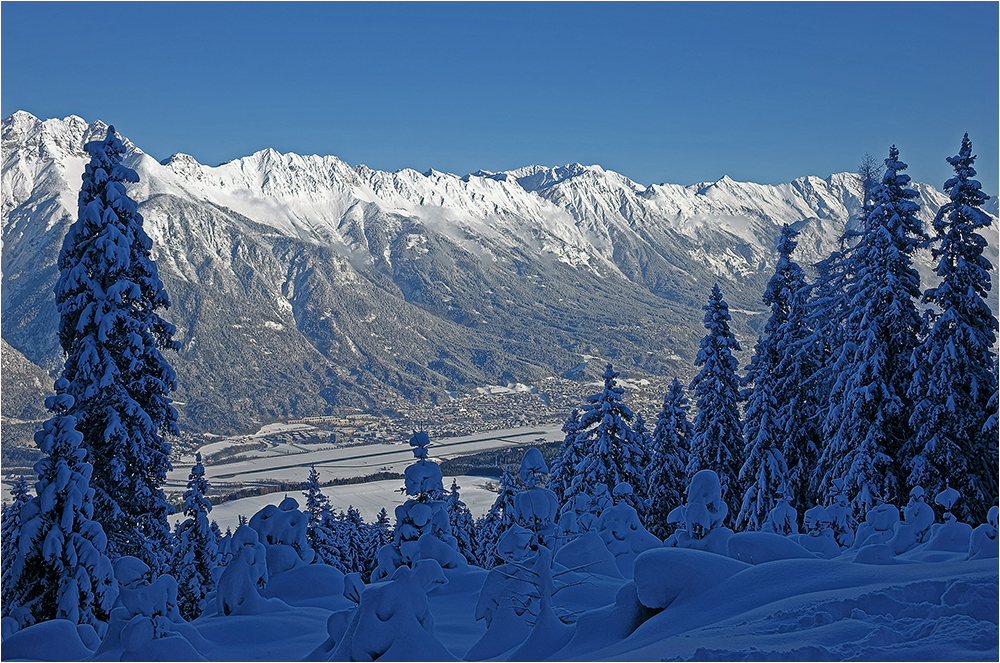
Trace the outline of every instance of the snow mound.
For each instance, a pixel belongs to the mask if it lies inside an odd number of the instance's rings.
[[[711,553],[680,548],[661,548],[647,551],[638,556],[634,565],[634,575],[638,598],[642,605],[652,609],[664,609],[676,601],[689,598],[717,585],[727,578],[749,567],[746,563]]]
[[[91,657],[94,652],[86,646],[78,631],[76,624],[68,620],[54,619],[22,629],[3,640],[3,660],[64,661],[81,660]]]

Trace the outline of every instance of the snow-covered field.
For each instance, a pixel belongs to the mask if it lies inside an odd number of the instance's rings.
[[[254,457],[236,462],[205,466],[206,476],[212,485],[240,485],[269,480],[301,482],[307,478],[311,467],[315,467],[322,481],[367,475],[382,471],[402,473],[413,461],[412,448],[407,444],[379,444],[339,447],[328,444],[304,444],[282,443],[269,445],[265,450],[241,452]],[[541,438],[551,441],[562,439],[561,425],[552,424],[486,432],[432,441],[433,458],[443,460],[497,448],[529,444]],[[402,478],[351,485],[322,487],[335,511],[355,506],[367,522],[373,522],[382,507],[391,515],[395,506],[405,501]],[[278,505],[287,493],[277,492],[223,503],[214,507],[211,516],[224,532],[227,527],[236,528],[240,514],[249,517],[268,504]],[[493,503],[497,494],[486,488],[487,478],[463,476],[457,478],[462,498],[476,518],[483,515]],[[195,457],[189,456],[174,464],[174,469],[168,474],[165,491],[183,492]],[[299,424],[271,424],[248,438],[255,443],[268,436],[284,432],[310,430],[311,426]],[[207,444],[198,450],[203,456],[246,444],[242,437]],[[288,494],[304,505],[303,494],[295,492]],[[182,514],[173,514],[172,522],[182,519]],[[447,477],[445,488],[450,488],[452,477]]]
[[[357,508],[366,522],[374,522],[380,509],[385,508],[391,519],[395,507],[405,501],[406,497],[400,490],[403,486],[403,479],[395,479],[342,486],[327,486],[322,488],[324,494],[329,498],[331,507],[335,511],[346,511],[349,505]],[[304,507],[305,502],[302,492],[276,493],[230,501],[215,506],[209,517],[218,523],[223,532],[228,527],[234,530],[237,526],[240,514],[248,518],[268,504],[278,505],[287,494]],[[482,477],[460,476],[445,478],[445,487],[449,489],[453,478],[458,481],[462,501],[466,503],[475,518],[483,515],[493,503],[497,494],[485,487],[489,479]],[[182,514],[174,514],[171,518],[171,523],[184,519]]]
[[[401,472],[413,461],[412,449],[406,444],[377,444],[340,447],[323,444],[287,444],[272,444],[268,449],[257,452],[247,450],[246,454],[254,457],[235,462],[205,466],[206,476],[212,485],[231,484],[236,485],[271,480],[293,482],[302,482],[307,478],[310,468],[315,466],[321,482],[333,479],[368,475],[382,471]],[[483,432],[477,434],[434,440],[431,449],[433,458],[444,460],[492,449],[530,444],[539,438],[554,441],[563,439],[560,423]],[[194,457],[187,457],[174,464],[174,470],[168,474],[164,490],[170,492],[184,491]],[[203,449],[203,455],[241,444],[235,440],[228,443],[214,442]],[[253,438],[261,438],[270,433],[257,433]]]

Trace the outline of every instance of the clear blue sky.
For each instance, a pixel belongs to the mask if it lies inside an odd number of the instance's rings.
[[[726,174],[735,179],[777,184],[795,177],[854,170],[866,150],[881,159],[895,142],[913,178],[941,186],[951,171],[944,158],[957,152],[963,132],[969,132],[979,159],[977,166],[988,194],[998,191],[998,3],[450,3],[4,3],[0,7],[2,38],[2,116],[22,108],[42,118],[75,115],[109,122],[158,160],[180,151],[212,165],[262,149],[336,155],[348,162],[385,170],[430,168],[462,174],[480,169],[503,170],[530,164],[598,163],[643,183],[713,181]]]

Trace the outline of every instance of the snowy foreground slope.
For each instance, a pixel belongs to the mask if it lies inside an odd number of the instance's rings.
[[[118,611],[102,644],[90,628],[54,620],[10,635],[5,624],[3,660],[372,660],[687,660],[998,660],[998,576],[995,537],[990,558],[967,560],[968,553],[956,551],[955,527],[936,525],[927,541],[896,557],[885,543],[869,545],[822,560],[782,536],[760,533],[733,535],[729,556],[695,549],[654,547],[639,555],[624,574],[618,571],[611,550],[596,533],[577,539],[571,554],[557,553],[551,569],[566,581],[566,591],[552,596],[559,613],[574,614],[575,624],[538,620],[534,627],[491,603],[489,572],[469,565],[444,569],[427,558],[397,570],[393,580],[367,585],[324,564],[303,564],[289,545],[252,544],[266,549],[266,566],[271,572],[262,590],[243,586],[241,605],[222,615],[216,595],[211,595],[206,613],[190,624],[170,615],[168,575],[149,585],[123,583]],[[751,564],[731,558],[737,548],[769,561]],[[218,590],[231,604],[234,590],[223,575]],[[484,605],[495,606],[490,630],[483,619]],[[127,578],[129,571],[116,562],[116,575]],[[586,574],[578,571],[581,560],[590,560]],[[567,573],[561,561],[578,570]],[[137,627],[149,622],[148,633]]]

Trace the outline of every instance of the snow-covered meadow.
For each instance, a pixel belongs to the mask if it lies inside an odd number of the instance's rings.
[[[345,511],[352,506],[357,509],[366,522],[373,522],[383,507],[391,514],[394,508],[405,501],[406,497],[401,491],[403,484],[402,478],[348,485],[323,487],[323,491],[327,496],[334,510]],[[223,532],[228,528],[235,529],[241,515],[248,518],[267,505],[278,505],[288,495],[301,502],[303,494],[296,492],[287,493],[278,492],[220,503],[213,508],[211,516]],[[461,490],[461,496],[474,517],[480,517],[487,512],[497,496],[495,490],[487,489],[487,483],[496,481],[485,477],[468,476],[446,477],[446,483],[450,487],[452,479],[456,480]],[[174,514],[171,518],[172,523],[183,520],[183,514]]]

